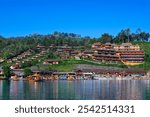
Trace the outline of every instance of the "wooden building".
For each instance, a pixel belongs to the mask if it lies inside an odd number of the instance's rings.
[[[83,76],[85,74],[93,74],[93,75],[97,74],[109,76],[115,75],[116,76],[120,76],[118,75],[123,76],[130,76],[134,74],[141,75],[145,75],[147,73],[144,69],[138,68],[116,68],[100,67],[91,67],[93,66],[89,67],[84,67],[81,66],[76,68],[75,67],[74,71],[78,77],[79,74],[79,76]]]
[[[45,64],[47,64],[52,65],[61,63],[58,61],[60,60],[56,60],[48,59],[50,60],[46,60],[42,63]]]
[[[77,50],[73,50],[72,52],[71,50],[70,56],[71,58],[75,58],[75,56],[80,56],[81,55],[81,51]]]
[[[35,47],[39,50],[43,50],[41,51],[47,50],[47,47],[45,46],[43,46],[39,44]]]
[[[11,66],[10,65],[10,69],[20,69],[20,65],[19,64],[15,64]]]
[[[101,47],[102,44],[99,42],[92,44],[92,48],[94,49],[98,48],[102,48]]]
[[[93,56],[94,52],[93,50],[86,50],[82,52],[81,57],[84,58],[89,58]]]
[[[97,48],[96,47],[93,55],[93,60],[101,62],[109,63],[113,63],[120,62],[118,55],[117,55],[115,50],[113,49],[113,45],[108,43],[109,44],[100,44],[102,45]]]
[[[124,64],[135,65],[136,65],[140,64],[144,62],[144,51],[139,48],[141,47],[137,45],[133,45],[130,43],[121,43],[123,44],[114,46],[114,48],[120,59]]]
[[[94,52],[93,56],[93,60],[102,62],[111,63],[121,62],[127,65],[138,65],[143,63],[144,61],[144,51],[139,48],[141,47],[137,45],[133,45],[130,43],[123,43],[120,45],[116,45],[108,43],[104,44],[98,45],[99,46],[94,45],[96,46],[93,45],[95,51]]]

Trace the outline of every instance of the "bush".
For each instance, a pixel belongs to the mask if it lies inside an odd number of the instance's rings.
[[[24,71],[24,76],[28,76],[32,74],[32,73],[31,69],[27,68],[25,68]]]

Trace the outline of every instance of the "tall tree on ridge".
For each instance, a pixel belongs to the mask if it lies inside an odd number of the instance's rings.
[[[101,42],[104,43],[111,43],[113,39],[113,36],[107,33],[103,33],[105,34],[102,34],[101,38]]]
[[[130,32],[131,32],[129,28],[128,28],[124,30],[125,32],[126,37],[127,35],[128,41],[129,43],[130,41]]]

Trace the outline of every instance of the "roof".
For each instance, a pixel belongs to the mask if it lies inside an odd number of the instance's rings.
[[[48,59],[48,60],[43,61],[45,62],[58,62],[60,60],[52,59]]]
[[[104,73],[121,73],[125,72],[126,73],[131,73],[133,74],[140,73],[138,74],[142,73],[142,74],[147,72],[143,69],[139,68],[123,68],[109,67],[102,67],[87,65],[79,65],[75,67],[77,68],[74,69],[75,72],[81,71],[79,72],[89,72]]]
[[[34,74],[31,76],[35,77],[39,77],[41,75],[39,74]]]
[[[92,50],[85,50],[84,53],[94,53],[94,51]]]
[[[96,46],[98,45],[101,45],[101,43],[99,42],[92,44]]]
[[[121,46],[132,46],[132,44],[130,43],[122,43]]]
[[[130,68],[116,68],[118,69],[114,68],[113,69],[111,68],[103,68],[91,69],[87,69],[83,68],[85,69],[76,69],[75,71],[87,72],[91,72],[104,73],[124,73],[122,72],[129,73],[134,73],[132,74],[141,73],[146,73],[143,69],[139,69],[135,68],[134,69]]]

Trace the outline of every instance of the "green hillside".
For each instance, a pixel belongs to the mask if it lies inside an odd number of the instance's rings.
[[[150,42],[136,42],[133,44],[137,44],[141,46],[140,47],[144,50],[145,54],[145,60],[144,64],[142,64],[134,67],[139,68],[144,68],[146,70],[150,70]]]

